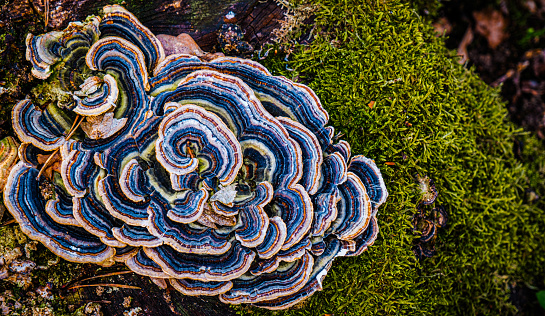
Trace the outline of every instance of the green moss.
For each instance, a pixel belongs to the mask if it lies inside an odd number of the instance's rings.
[[[25,39],[28,33],[33,33],[35,34],[44,32],[43,23],[37,15],[33,15],[26,19],[2,19],[0,30],[0,122],[9,122],[11,119],[11,110],[13,106],[18,100],[23,98],[28,91],[29,83],[32,79],[28,65],[25,60]],[[1,138],[11,131],[11,125],[4,123],[0,126]],[[0,1],[1,9],[5,11],[12,3],[6,0]]]
[[[521,283],[543,288],[545,241],[544,202],[526,203],[524,191],[531,186],[538,195],[544,196],[545,153],[543,145],[508,122],[505,107],[496,90],[490,89],[471,71],[457,64],[455,53],[445,49],[441,39],[435,38],[432,27],[410,6],[399,1],[369,1],[364,4],[355,1],[319,0],[315,41],[291,54],[290,73],[279,56],[264,61],[273,72],[308,83],[316,92],[330,115],[330,122],[351,143],[354,154],[362,154],[375,159],[385,178],[390,195],[386,204],[379,209],[380,232],[376,243],[361,257],[337,259],[324,282],[324,290],[316,294],[301,308],[279,313],[283,315],[344,315],[393,314],[424,315],[513,314],[516,310],[509,300],[511,286]],[[438,235],[436,256],[418,263],[411,249],[413,238],[410,221],[420,196],[414,178],[417,173],[427,175],[434,180],[439,193],[437,203],[444,205],[449,215],[448,227]],[[512,147],[515,137],[525,139],[525,156],[535,158],[531,163],[522,163],[513,158]],[[270,314],[261,310],[251,309],[253,315]]]
[[[65,91],[61,86],[59,80],[48,80],[38,85],[31,90],[31,94],[32,98],[37,106],[44,108],[51,103],[57,104],[58,103],[63,104],[67,104],[73,101],[73,98],[69,91]]]
[[[8,249],[10,250],[20,245],[21,244],[25,244],[29,239],[22,232],[19,227],[15,226],[6,226],[1,228],[0,229],[0,253],[2,254]]]
[[[410,1],[416,9],[417,8],[418,8],[418,12],[422,14],[426,15],[430,17],[436,17],[439,13],[440,8],[441,10],[442,4],[439,0],[412,0]]]

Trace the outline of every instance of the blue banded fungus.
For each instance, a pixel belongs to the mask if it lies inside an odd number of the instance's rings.
[[[247,303],[270,309],[288,308],[318,291],[335,257],[359,255],[375,242],[378,232],[377,211],[388,195],[380,170],[371,159],[352,155],[347,141],[334,141],[334,128],[326,126],[329,118],[315,93],[308,87],[271,74],[259,63],[244,59],[218,56],[208,57],[180,54],[165,55],[161,42],[129,12],[119,5],[105,6],[103,18],[93,17],[82,23],[72,23],[65,31],[27,37],[27,55],[37,78],[61,81],[62,93],[71,97],[71,102],[52,102],[46,106],[37,106],[31,98],[20,102],[13,109],[13,127],[22,144],[18,153],[20,160],[11,171],[4,192],[4,202],[26,234],[43,243],[60,257],[77,262],[92,262],[104,265],[123,262],[134,272],[158,279],[187,295],[218,295],[221,301],[232,304]],[[53,189],[45,196],[39,188],[45,182]]]
[[[417,212],[413,216],[412,222],[414,234],[420,237],[413,241],[413,251],[416,257],[420,260],[426,257],[433,257],[436,253],[435,247],[437,236],[439,230],[446,227],[448,216],[443,206],[434,204],[439,192],[435,189],[434,180],[425,175],[424,176],[416,175],[416,179],[418,182],[420,191],[422,195],[420,200],[416,208]],[[429,205],[433,206],[432,211],[427,210]]]

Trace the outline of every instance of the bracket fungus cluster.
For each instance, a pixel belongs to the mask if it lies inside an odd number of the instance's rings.
[[[352,156],[346,141],[333,142],[334,128],[326,126],[329,117],[312,89],[282,77],[273,76],[260,64],[247,59],[220,57],[210,60],[187,54],[165,55],[161,42],[129,12],[118,5],[104,7],[104,16],[70,24],[65,30],[27,38],[27,57],[33,65],[32,74],[53,84],[63,97],[51,102],[21,101],[13,109],[13,126],[21,142],[18,153],[20,161],[12,168],[4,192],[4,203],[27,235],[37,240],[66,260],[107,265],[122,261],[134,272],[166,281],[174,288],[188,295],[218,295],[221,301],[232,304],[247,303],[270,309],[282,309],[294,305],[318,290],[335,257],[359,255],[373,243],[378,233],[376,215],[378,207],[386,200],[387,192],[380,172],[373,161],[362,156]]]
[[[433,180],[426,175],[420,176],[418,173],[415,178],[418,183],[421,195],[421,198],[416,208],[417,212],[413,216],[412,222],[414,234],[420,237],[413,241],[414,244],[412,249],[417,259],[421,260],[426,257],[432,257],[436,254],[435,245],[437,235],[439,230],[447,226],[448,215],[444,207],[440,205],[434,205],[435,201],[439,194],[436,188]],[[426,206],[433,205],[431,211],[426,211]]]

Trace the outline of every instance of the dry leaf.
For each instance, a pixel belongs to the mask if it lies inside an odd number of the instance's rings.
[[[205,54],[196,43],[191,36],[185,33],[182,33],[177,36],[173,36],[165,34],[160,34],[156,36],[163,46],[165,52],[165,56],[168,56],[172,54],[189,54],[195,56],[201,56]]]
[[[523,5],[529,10],[531,14],[535,14],[537,10],[537,4],[532,0],[526,0],[528,1],[523,1]]]
[[[82,122],[81,125],[82,130],[92,139],[106,138],[112,135],[121,129],[125,124],[128,118],[116,119],[115,120],[114,115],[112,112],[108,112],[104,114],[97,116],[90,116],[86,117],[86,121]]]
[[[505,31],[508,23],[508,21],[499,10],[486,9],[482,11],[477,11],[473,12],[473,16],[476,22],[475,31],[479,34],[483,36],[487,39],[489,47],[493,49],[497,48],[501,43],[504,40],[509,36]]]
[[[437,36],[448,35],[452,30],[452,26],[446,17],[441,17],[437,22],[433,23],[433,25],[435,32]]]
[[[46,178],[53,181],[53,172],[61,173],[62,158],[59,151],[56,151],[49,155],[45,155],[39,154],[37,156],[37,160],[39,164],[43,164],[41,174]]]

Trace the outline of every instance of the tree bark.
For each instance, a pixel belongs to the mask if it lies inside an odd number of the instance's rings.
[[[203,50],[214,52],[217,42],[217,36],[216,32],[224,22],[226,15],[231,11],[235,16],[235,23],[241,26],[245,32],[244,40],[257,47],[271,39],[271,32],[279,26],[279,22],[283,17],[285,11],[272,0],[263,1],[253,0],[226,0],[222,1],[206,0],[153,0],[149,1],[137,0],[135,1],[125,1],[121,3],[155,34],[165,34],[177,36],[181,33],[186,33],[192,36]],[[1,23],[7,21],[29,20],[37,16],[45,22],[47,13],[47,24],[48,30],[59,30],[65,28],[70,21],[82,21],[89,15],[99,15],[103,6],[111,4],[112,0],[77,0],[73,1],[65,0],[13,0],[4,10]]]

